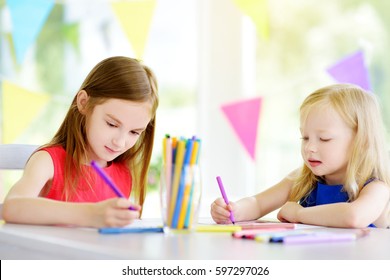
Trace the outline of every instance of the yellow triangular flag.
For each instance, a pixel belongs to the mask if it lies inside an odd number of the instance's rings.
[[[156,4],[156,0],[131,0],[133,1],[119,2],[115,2],[111,3],[113,10],[116,15],[126,34],[135,54],[136,58],[142,59],[144,52],[153,14]]]
[[[242,12],[246,15],[250,17],[255,24],[258,35],[262,38],[268,40],[269,36],[269,16],[268,9],[267,0],[234,0],[234,1]]]
[[[3,98],[3,106],[2,110],[3,114],[3,143],[13,143],[31,123],[36,116],[47,103],[50,97],[46,94],[41,94],[32,92],[9,82],[3,80],[2,86]]]

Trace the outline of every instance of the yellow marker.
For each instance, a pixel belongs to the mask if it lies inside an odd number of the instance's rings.
[[[193,196],[194,195],[194,188],[191,188],[190,198],[190,202],[188,208],[189,213],[186,215],[185,226],[185,227],[189,227],[192,225],[194,216],[194,207],[191,207],[196,203]],[[201,143],[199,139],[198,138],[196,142],[197,144],[197,153],[194,159],[194,164],[196,164],[198,163],[200,148]]]
[[[184,157],[185,148],[186,142],[185,140],[179,140],[177,143],[177,147],[175,159],[175,165],[173,179],[171,194],[169,211],[168,220],[168,225],[172,227],[172,223],[177,197],[178,189],[180,181],[181,173]]]
[[[266,243],[268,243],[271,237],[271,234],[258,234],[260,235],[256,235],[254,239],[259,242]]]
[[[164,137],[163,140],[163,144],[162,142],[163,146],[162,144],[163,150],[163,162],[164,164],[168,163],[165,161],[167,160],[166,149],[167,137]]]
[[[196,231],[199,232],[228,232],[232,233],[233,232],[242,230],[242,228],[241,226],[233,225],[197,225],[196,227]]]
[[[198,141],[194,141],[190,161],[189,175],[186,171],[188,175],[188,181],[185,182],[185,186],[182,205],[178,223],[178,227],[179,229],[183,229],[188,210],[190,209],[188,204],[193,202],[191,201],[190,200],[190,193],[194,183],[194,174],[194,170],[193,168],[196,162],[198,151],[199,143]]]

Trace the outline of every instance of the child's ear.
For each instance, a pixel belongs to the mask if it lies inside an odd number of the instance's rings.
[[[86,107],[89,97],[88,93],[84,90],[80,90],[77,95],[77,105],[78,109],[81,114],[85,114],[86,110]]]

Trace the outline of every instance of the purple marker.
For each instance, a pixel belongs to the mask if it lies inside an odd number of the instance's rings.
[[[227,205],[229,204],[229,201],[226,194],[222,181],[220,177],[221,176],[218,176],[216,177],[221,193],[224,200]],[[235,221],[232,211],[230,213],[230,219],[233,224],[235,224]]]
[[[353,233],[327,233],[323,232],[325,233],[315,233],[303,235],[291,236],[287,236],[283,238],[283,243],[288,244],[295,244],[312,243],[331,242],[352,241],[357,239],[357,235]]]
[[[92,160],[91,165],[100,176],[115,193],[118,197],[127,199],[126,198],[121,192],[118,188],[110,178],[98,164],[94,161],[93,162]],[[130,210],[136,210],[134,207],[130,206],[129,209]]]

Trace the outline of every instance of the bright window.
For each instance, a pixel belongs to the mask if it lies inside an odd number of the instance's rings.
[[[386,1],[332,0],[319,3],[311,0],[287,1],[267,1],[266,13],[252,13],[242,7],[243,1],[215,0],[157,0],[151,18],[142,60],[155,71],[159,82],[161,104],[157,114],[158,122],[153,165],[157,167],[161,152],[161,139],[166,134],[189,137],[196,135],[202,139],[201,159],[203,187],[202,215],[208,215],[209,204],[220,194],[214,177],[221,175],[231,200],[256,193],[275,183],[292,170],[301,165],[298,117],[298,108],[304,97],[319,87],[336,82],[326,69],[359,50],[363,54],[373,92],[380,97],[387,126],[390,126],[390,93],[389,43],[390,23]],[[36,38],[26,50],[23,62],[17,62],[12,34],[13,29],[8,1],[0,0],[0,136],[5,139],[4,111],[5,99],[4,85],[12,84],[37,94],[30,104],[32,108],[42,95],[49,97],[47,104],[32,117],[25,128],[17,132],[11,142],[38,144],[46,143],[56,131],[81,83],[91,68],[105,57],[116,55],[135,56],[134,43],[129,40],[112,6],[115,1],[59,1],[55,3]],[[255,161],[250,158],[221,110],[222,104],[262,96],[262,104],[258,128]],[[20,175],[2,172],[0,180],[4,197],[9,187]],[[158,198],[155,191],[147,199],[146,215],[155,215]],[[25,111],[21,102],[19,107],[13,108],[15,125],[21,120]],[[133,28],[141,28],[142,22]]]

